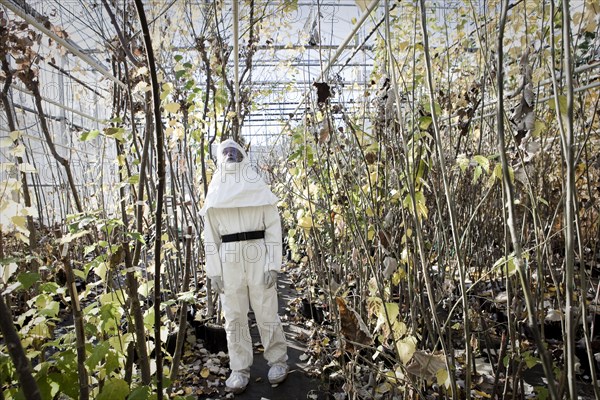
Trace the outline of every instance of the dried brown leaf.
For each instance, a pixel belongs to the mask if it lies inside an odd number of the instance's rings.
[[[346,342],[346,348],[350,350],[354,349],[353,343],[356,343],[364,345],[372,345],[373,340],[365,324],[357,312],[346,304],[345,300],[340,297],[336,297],[336,302],[339,310],[341,323],[341,327],[342,335],[350,342]]]

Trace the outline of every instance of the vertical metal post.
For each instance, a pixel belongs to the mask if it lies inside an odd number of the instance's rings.
[[[235,108],[235,116],[233,136],[233,140],[238,141],[240,134],[240,127],[241,123],[240,119],[241,115],[240,98],[239,75],[239,19],[238,0],[233,0],[233,38],[234,68]]]

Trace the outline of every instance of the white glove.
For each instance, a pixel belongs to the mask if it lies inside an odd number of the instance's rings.
[[[274,286],[277,281],[278,273],[279,272],[272,270],[270,270],[265,272],[264,277],[264,282],[267,290]]]
[[[223,281],[221,276],[215,276],[213,277],[208,277],[211,281],[213,290],[218,293],[224,293],[224,286]]]

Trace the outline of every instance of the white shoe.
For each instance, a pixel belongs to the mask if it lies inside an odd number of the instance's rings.
[[[248,374],[238,371],[233,371],[229,377],[225,382],[227,390],[235,394],[238,394],[244,391],[247,386],[249,382],[249,378]]]
[[[288,365],[285,363],[274,363],[271,367],[268,373],[268,379],[271,384],[277,384],[282,382],[286,379],[288,372]]]

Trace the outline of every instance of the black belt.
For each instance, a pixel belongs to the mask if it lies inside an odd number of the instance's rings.
[[[261,231],[255,231],[245,232],[233,234],[223,235],[221,239],[222,239],[222,243],[241,241],[252,240],[257,239],[261,239],[265,237],[265,230]]]

